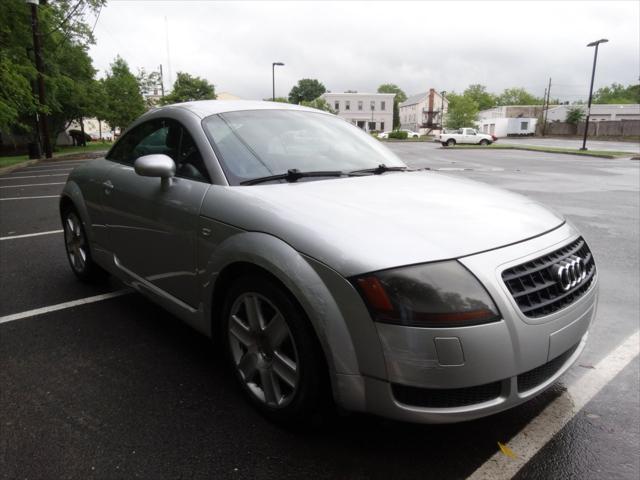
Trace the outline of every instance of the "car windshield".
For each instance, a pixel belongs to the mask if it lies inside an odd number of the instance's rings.
[[[242,182],[273,175],[284,174],[294,168],[301,172],[324,171],[340,171],[349,172],[355,170],[374,169],[381,165],[388,167],[406,167],[404,163],[382,144],[360,129],[333,115],[304,111],[282,110],[254,110],[231,112],[210,116],[204,119],[203,126],[219,158],[230,185],[238,185]]]

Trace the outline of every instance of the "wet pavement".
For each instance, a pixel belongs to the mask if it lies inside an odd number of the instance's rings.
[[[286,431],[266,421],[246,404],[209,341],[136,293],[0,324],[0,478],[443,478],[466,478],[496,452],[498,441],[507,443],[547,406],[638,329],[640,172],[638,161],[595,159],[517,151],[449,150],[425,143],[394,143],[388,145],[411,165],[439,170],[438,174],[461,175],[528,195],[564,213],[583,232],[598,262],[601,292],[599,311],[586,350],[578,362],[554,388],[516,409],[477,421],[454,425],[423,426],[398,423],[362,415],[336,416],[307,431]],[[526,464],[516,478],[638,478],[640,441],[638,383],[639,366],[637,356]],[[60,233],[0,240],[0,317],[121,289],[116,281],[98,287],[79,284],[68,269]],[[37,175],[41,165],[0,177],[0,196],[0,238],[59,230],[56,195],[63,185],[14,187],[23,184],[50,183],[51,177],[10,180],[15,176]],[[47,166],[67,173],[78,161]],[[3,201],[11,197],[47,197]]]

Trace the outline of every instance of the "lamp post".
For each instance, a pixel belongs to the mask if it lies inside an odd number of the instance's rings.
[[[609,41],[606,39],[601,39],[596,41],[595,41],[588,44],[587,47],[595,47],[593,64],[589,96],[587,113],[585,122],[585,126],[583,140],[583,144],[580,150],[587,150],[586,145],[588,130],[589,123],[590,111],[592,100],[592,96],[596,65],[598,52],[598,48],[600,43],[605,43]]]
[[[280,62],[273,62],[272,65],[272,101],[275,101],[275,66],[284,66],[284,63]]]
[[[443,133],[444,127],[444,109],[445,95],[447,92],[443,90],[441,93],[441,116],[440,120],[441,126],[440,132]]]

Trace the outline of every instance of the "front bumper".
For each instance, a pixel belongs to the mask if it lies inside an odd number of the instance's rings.
[[[376,327],[385,359],[387,379],[363,377],[367,411],[383,416],[412,422],[433,423],[465,421],[499,412],[529,400],[553,384],[576,360],[584,348],[590,326],[597,309],[597,278],[580,298],[565,308],[545,317],[533,319],[523,315],[502,281],[501,272],[505,269],[548,253],[577,238],[578,234],[568,224],[556,230],[526,242],[468,257],[459,260],[485,285],[502,314],[503,320],[491,324],[453,328],[419,328],[377,323]]]

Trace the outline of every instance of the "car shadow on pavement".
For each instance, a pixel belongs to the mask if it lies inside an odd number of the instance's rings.
[[[205,338],[136,293],[120,298],[3,325],[0,353],[2,444],[5,477],[156,478],[299,478],[306,476],[317,478],[464,478],[496,451],[498,441],[505,442],[561,392],[561,387],[554,388],[523,406],[485,419],[454,425],[415,425],[386,420],[367,415],[333,415],[311,428],[296,430],[284,429],[265,420],[245,401],[219,351]]]

